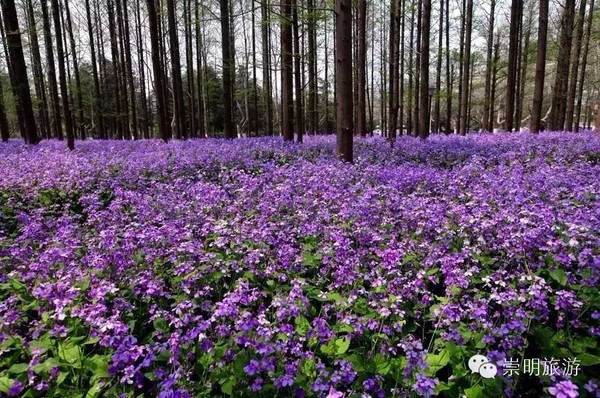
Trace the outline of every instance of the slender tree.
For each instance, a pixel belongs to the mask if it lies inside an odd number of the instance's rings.
[[[425,139],[429,136],[430,130],[430,111],[429,78],[430,54],[430,34],[431,12],[431,0],[423,0],[421,5],[422,9],[421,34],[420,77],[420,93],[419,98],[420,102],[419,111],[419,130],[418,134],[421,139]]]
[[[77,104],[77,125],[74,129],[75,133],[79,132],[80,138],[85,140],[86,134],[84,126],[84,117],[83,100],[79,66],[75,41],[72,25],[71,16],[69,5],[69,1],[67,0],[65,3],[66,20],[67,26],[66,26],[69,38],[71,52],[71,56],[73,61],[73,69],[75,80],[75,85]]]
[[[396,136],[398,115],[399,97],[398,99],[399,79],[398,67],[399,57],[399,30],[400,12],[399,8],[400,4],[400,0],[391,0],[390,7],[389,52],[389,64],[388,81],[390,94],[388,100],[389,104],[388,121],[388,136],[390,140],[395,140]]]
[[[585,14],[586,6],[586,1],[581,0],[577,17],[577,21],[575,29],[575,40],[573,46],[574,53],[572,59],[572,63],[570,75],[570,81],[568,87],[565,121],[565,131],[573,131],[573,125],[575,110],[575,101],[577,84],[577,80],[579,72],[579,66],[583,40]]]
[[[53,135],[59,140],[63,140],[63,134],[61,116],[60,104],[55,66],[54,62],[55,62],[53,45],[51,24],[46,0],[40,0],[42,13],[45,47],[48,75],[48,81],[50,98],[50,102],[52,110],[52,116],[51,123]]]
[[[546,56],[549,0],[540,0],[538,23],[537,56],[536,54],[536,68],[534,92],[533,97],[531,126],[530,132],[537,133],[541,130],[541,118],[544,86],[545,76]]]
[[[444,31],[443,27],[444,19],[444,0],[440,1],[439,21],[437,61],[436,70],[435,96],[435,100],[433,120],[434,120],[433,127],[433,132],[438,133],[440,129],[441,105],[441,77],[442,73],[443,43],[443,35]]]
[[[158,127],[160,136],[165,142],[172,138],[172,133],[168,126],[167,115],[167,109],[164,86],[160,48],[160,41],[158,15],[156,7],[155,0],[146,0],[148,12],[152,59],[154,84],[154,90],[156,98]]]
[[[520,10],[522,6],[522,0],[512,0],[510,21],[509,44],[508,70],[507,79],[505,113],[505,118],[504,129],[507,131],[512,131],[514,127],[514,118],[515,100],[517,80],[517,66],[518,56],[519,34],[518,28],[520,24],[519,20],[521,15]]]
[[[587,63],[589,49],[590,39],[592,33],[591,30],[593,22],[594,12],[594,0],[591,0],[588,15],[588,19],[586,25],[586,32],[584,45],[582,57],[581,62],[581,66],[577,99],[577,103],[575,111],[575,130],[579,132],[579,128],[581,119],[581,113],[583,94]]]
[[[232,47],[231,38],[230,21],[229,0],[220,0],[220,12],[222,47],[223,70],[224,110],[224,136],[228,139],[232,139],[236,137],[233,118],[233,73],[234,69]]]
[[[21,134],[29,144],[37,144],[39,141],[30,92],[21,38],[21,33],[14,0],[1,0],[2,14],[5,20],[4,22],[6,33],[9,61],[13,71],[11,78],[11,85],[14,87],[17,94],[17,102],[23,116],[23,127]]]
[[[336,76],[335,76],[337,99],[336,104],[336,125],[337,135],[336,152],[338,157],[347,162],[353,162],[353,117],[352,74],[352,7],[351,0],[336,0],[336,32],[335,36],[336,44]]]
[[[300,41],[300,37],[298,17],[298,7],[297,0],[292,0],[292,14],[293,12],[292,21],[293,35],[294,67],[294,80],[296,98],[295,101],[295,114],[294,118],[295,124],[297,141],[302,143],[305,128],[304,123],[303,100],[303,92],[301,80],[302,76],[301,71],[301,65],[302,59]]]
[[[459,125],[459,133],[464,136],[467,132],[469,127],[469,120],[467,119],[469,106],[468,102],[469,94],[469,82],[471,59],[471,41],[472,27],[473,5],[473,0],[467,0],[467,4],[465,20],[465,37],[462,82],[461,105]]]
[[[561,28],[557,60],[556,75],[552,99],[551,112],[549,118],[549,130],[560,130],[564,128],[567,100],[567,96],[569,76],[573,31],[575,8],[575,0],[566,0],[561,22]]]
[[[485,81],[485,87],[483,107],[483,113],[481,126],[481,130],[486,131],[491,131],[492,129],[490,126],[491,122],[490,118],[491,90],[492,66],[493,58],[494,34],[495,12],[496,0],[491,0],[490,5],[489,20],[487,42],[486,68]]]
[[[172,78],[173,84],[172,83],[174,121],[175,133],[176,138],[186,138],[185,117],[185,110],[183,98],[183,94],[180,59],[179,46],[179,41],[177,31],[177,26],[175,15],[175,0],[170,0],[165,2],[167,3],[168,24],[169,32],[170,54]]]
[[[281,93],[282,113],[281,124],[282,134],[285,140],[292,141],[294,137],[294,126],[293,113],[294,109],[293,100],[293,48],[292,44],[293,40],[292,27],[292,5],[291,0],[282,0],[281,5]]]
[[[366,0],[359,0],[357,20],[358,22],[358,39],[357,60],[358,66],[357,81],[358,91],[357,95],[358,99],[357,108],[357,132],[360,136],[365,137],[367,133],[366,116],[366,49],[366,31],[367,9],[367,4]]]

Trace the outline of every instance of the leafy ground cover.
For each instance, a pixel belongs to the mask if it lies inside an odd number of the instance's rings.
[[[84,142],[72,153],[56,142],[44,142],[33,149],[15,141],[0,146],[0,395],[87,397],[295,396],[299,397],[406,396],[599,396],[600,334],[600,137],[590,134],[546,133],[538,136],[514,134],[398,140],[393,149],[379,138],[357,141],[355,165],[342,164],[333,157],[333,137],[311,137],[303,146],[274,139],[205,140],[182,142]],[[513,358],[542,358],[542,366],[552,359],[578,358],[578,372],[549,375],[505,374],[506,363]],[[469,370],[468,359],[474,354],[485,354],[498,369],[497,377],[487,379]]]

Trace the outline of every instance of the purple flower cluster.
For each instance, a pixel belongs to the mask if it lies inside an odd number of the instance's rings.
[[[401,137],[393,148],[379,138],[357,140],[355,165],[343,164],[336,159],[332,137],[309,137],[302,146],[272,138],[173,142],[82,142],[75,151],[64,151],[62,143],[44,142],[33,148],[16,141],[0,146],[0,355],[18,353],[31,370],[19,379],[0,363],[0,376],[11,379],[9,396],[33,388],[52,391],[69,383],[68,375],[89,368],[84,381],[105,391],[173,397],[259,392],[289,396],[388,396],[393,389],[406,389],[428,398],[442,382],[447,388],[450,367],[436,375],[448,347],[466,346],[466,355],[486,350],[503,359],[519,355],[536,334],[567,328],[572,339],[600,336],[600,311],[597,288],[600,276],[600,137],[591,134],[546,133],[537,136],[522,134],[433,137],[427,142]],[[594,380],[579,388],[572,381],[563,381],[549,388],[551,395],[569,397],[582,390],[598,391]],[[595,343],[580,346],[595,350]]]

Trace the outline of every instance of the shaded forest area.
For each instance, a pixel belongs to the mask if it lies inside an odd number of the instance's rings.
[[[116,0],[75,2],[60,0],[2,0],[2,56],[0,60],[0,129],[3,139],[20,135],[32,144],[43,138],[66,138],[71,149],[75,139],[108,139],[223,137],[281,135],[286,139],[302,141],[302,135],[346,130],[346,145],[351,145],[351,135],[377,133],[393,139],[400,133],[426,137],[430,133],[527,129],[574,130],[591,126],[599,87],[598,57],[600,53],[594,0],[526,1],[471,0],[411,1],[284,0],[280,2],[236,0],[204,1]]]

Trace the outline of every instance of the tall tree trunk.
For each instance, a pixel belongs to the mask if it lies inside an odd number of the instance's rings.
[[[26,66],[24,58],[19,24],[14,0],[1,0],[2,11],[5,27],[9,61],[13,71],[11,75],[11,84],[15,89],[17,93],[17,105],[21,110],[23,117],[23,128],[21,134],[29,144],[36,144],[40,141],[37,131],[27,75]]]
[[[485,85],[483,109],[483,113],[481,127],[481,131],[490,131],[494,129],[490,127],[490,105],[491,101],[490,96],[491,87],[492,69],[494,38],[495,9],[496,5],[496,0],[491,0],[490,9],[488,31],[487,45],[486,66]]]
[[[536,59],[536,69],[534,90],[532,107],[531,132],[534,133],[538,133],[541,128],[541,121],[545,76],[546,56],[549,0],[540,0],[538,24],[537,52]]]
[[[223,70],[224,107],[224,136],[228,139],[232,139],[236,137],[233,118],[233,61],[231,37],[230,23],[229,0],[220,0],[222,48]]]
[[[450,38],[449,9],[449,0],[446,0],[446,18],[445,22],[446,38],[445,37],[446,43],[446,102],[446,114],[445,133],[449,134],[451,130],[452,110],[452,81],[450,57],[450,46],[449,42]]]
[[[521,68],[520,66],[521,74],[519,81],[520,86],[518,87],[519,91],[516,100],[515,127],[520,129],[522,118],[523,120],[523,106],[525,94],[525,86],[527,78],[527,69],[529,62],[529,52],[531,33],[531,27],[533,24],[533,18],[532,14],[533,10],[530,6],[526,25],[527,27],[524,34],[523,42],[521,51],[522,55]]]
[[[353,127],[352,64],[352,8],[350,0],[336,0],[336,20],[335,24],[336,28],[336,91],[337,95],[336,110],[336,125],[337,135],[336,152],[338,157],[347,162],[353,162]]]
[[[196,42],[196,58],[197,80],[198,116],[198,120],[199,138],[207,138],[207,131],[205,127],[206,121],[205,122],[206,117],[204,109],[204,90],[202,54],[203,50],[202,46],[201,19],[199,1],[195,1],[195,20]]]
[[[69,33],[70,46],[72,54],[75,81],[77,105],[78,120],[77,121],[77,128],[74,129],[76,134],[78,130],[81,139],[85,139],[86,135],[84,124],[84,116],[83,101],[79,67],[74,36],[73,31],[69,6],[69,0],[65,1],[65,7],[67,27],[68,35]]]
[[[496,35],[496,42],[494,45],[494,54],[492,70],[492,76],[490,98],[490,111],[489,122],[490,130],[493,131],[495,124],[494,119],[495,113],[497,78],[499,68],[500,52],[499,54],[500,44],[499,35]]]
[[[316,30],[317,28],[316,19],[315,0],[307,0],[308,14],[308,75],[309,83],[308,104],[307,109],[309,124],[308,129],[309,133],[314,134],[317,132],[319,126],[317,105],[318,97],[318,82],[317,63]]]
[[[126,70],[127,83],[131,116],[131,132],[134,140],[137,140],[139,135],[137,113],[137,102],[135,92],[135,84],[133,70],[133,65],[131,51],[131,38],[129,20],[129,12],[127,4],[127,0],[122,0],[123,14],[123,20],[125,56]]]
[[[442,63],[442,54],[443,39],[444,7],[444,0],[440,0],[440,7],[438,41],[438,52],[437,56],[435,96],[434,115],[433,114],[434,123],[433,128],[433,132],[438,133],[440,129],[440,116],[441,110],[440,106],[441,96],[441,85]]]
[[[460,128],[460,118],[462,110],[463,88],[464,61],[465,39],[466,15],[467,0],[462,0],[461,4],[461,21],[459,39],[459,58],[458,62],[459,66],[458,87],[458,104],[456,116],[456,124],[455,122],[456,131],[459,135],[461,133]]]
[[[44,138],[50,138],[50,128],[48,118],[47,98],[46,96],[45,85],[38,40],[37,27],[32,0],[27,0],[26,9],[30,44],[31,46],[31,55],[33,63],[34,81],[36,96],[38,104],[38,111],[40,123],[41,136]]]
[[[121,68],[121,64],[119,56],[117,37],[117,28],[115,27],[116,19],[114,14],[116,8],[111,0],[107,0],[107,7],[109,23],[109,32],[111,53],[112,65],[113,66],[116,89],[114,93],[115,97],[115,111],[112,119],[116,125],[117,135],[119,139],[124,139],[124,128],[121,117],[122,113],[122,100],[121,96],[124,95],[121,85],[122,81],[121,76],[122,75]]]
[[[189,116],[188,120],[189,132],[190,137],[196,137],[196,103],[195,99],[196,95],[194,74],[192,36],[191,1],[183,0],[184,9],[183,10],[185,35],[184,39],[185,43],[186,65],[186,72],[187,94]]]
[[[583,93],[586,71],[589,46],[594,14],[594,0],[590,0],[590,8],[588,14],[588,19],[586,25],[586,33],[582,57],[581,62],[581,69],[580,73],[576,107],[575,112],[575,130],[579,132],[579,128],[581,117],[581,113]]]
[[[158,27],[158,15],[155,0],[146,0],[147,4],[149,20],[149,26],[151,41],[151,48],[153,69],[154,81],[154,90],[156,98],[157,108],[157,120],[160,137],[166,142],[173,137],[168,123],[167,114],[167,106],[166,102],[163,78],[162,65],[160,51],[160,39]]]
[[[303,106],[302,101],[303,93],[301,81],[301,56],[300,37],[298,17],[298,9],[297,0],[292,0],[293,16],[292,26],[293,24],[294,66],[295,92],[296,96],[295,105],[295,124],[297,141],[302,143],[304,130],[305,129],[304,125]]]
[[[357,132],[360,136],[365,137],[367,133],[366,116],[366,32],[367,4],[366,0],[359,0],[358,11],[358,47],[357,51],[358,65],[357,83],[358,87],[357,122]]]
[[[262,59],[263,81],[265,96],[264,100],[266,109],[266,134],[271,136],[274,134],[273,127],[273,112],[272,105],[273,107],[272,95],[270,50],[269,19],[268,0],[262,0],[261,5],[261,13],[262,25],[261,29],[262,37]]]
[[[461,106],[459,126],[459,133],[465,136],[469,128],[468,112],[469,106],[468,100],[469,96],[469,83],[471,60],[471,41],[472,27],[473,5],[473,0],[467,0],[465,27],[464,53],[462,81]]]
[[[565,131],[573,131],[573,125],[575,109],[575,100],[577,84],[577,80],[579,72],[579,65],[582,48],[586,3],[586,1],[581,0],[577,20],[575,38],[573,48],[575,52],[572,58],[572,63],[570,77],[570,82],[568,88],[565,121]]]
[[[90,6],[90,0],[85,0],[87,23],[92,67],[92,71],[94,86],[94,96],[92,108],[94,109],[94,117],[95,126],[90,133],[92,134],[96,131],[98,136],[105,139],[105,135],[101,110],[102,98],[99,81],[96,55],[96,51],[94,43],[94,38]]]
[[[430,34],[431,12],[431,0],[422,0],[421,40],[420,73],[420,93],[419,98],[420,102],[419,111],[419,137],[424,140],[429,136],[430,130],[430,103],[431,97],[429,94],[429,75],[430,53]]]
[[[407,135],[412,135],[413,131],[413,97],[414,99],[413,90],[414,90],[413,79],[415,74],[414,55],[414,41],[415,19],[415,4],[414,0],[411,4],[411,22],[410,24],[411,28],[410,32],[409,71],[408,93],[407,98]]]
[[[140,4],[140,0],[136,0],[136,40],[138,52],[138,70],[140,82],[140,98],[142,111],[143,123],[142,129],[144,138],[150,139],[149,118],[146,89],[146,77],[144,55],[144,42],[141,27]]]
[[[51,25],[46,0],[40,0],[41,4],[43,23],[45,45],[48,73],[48,81],[50,93],[50,99],[52,111],[52,126],[53,134],[57,139],[61,140],[63,139],[63,135],[58,88],[54,61],[54,55]]]
[[[417,35],[416,39],[415,68],[415,79],[414,102],[414,111],[415,137],[419,135],[419,128],[420,106],[420,83],[421,61],[421,48],[422,24],[423,2],[422,0],[417,1],[418,7],[417,25],[416,29]]]
[[[517,69],[518,56],[519,34],[518,29],[520,25],[520,9],[522,6],[522,0],[512,0],[509,39],[509,49],[507,82],[505,112],[505,120],[504,129],[509,132],[513,130],[514,126],[514,120],[515,98],[516,91]]]
[[[173,86],[175,133],[177,139],[186,138],[185,117],[185,108],[183,100],[183,95],[179,46],[177,30],[178,25],[175,18],[175,0],[167,0],[167,8],[169,31],[169,35],[171,62]]]
[[[2,79],[0,79],[0,137],[3,142],[7,142],[10,137],[10,131],[7,118],[5,105],[4,100],[4,91],[2,83]],[[3,17],[0,15],[0,31],[3,31],[3,27],[1,22]],[[1,62],[0,67],[1,69]]]
[[[400,135],[404,135],[404,102],[405,92],[404,87],[405,59],[405,22],[406,2],[401,0],[400,5],[400,19],[400,30],[399,34],[400,44],[400,51],[399,56],[400,60],[399,79],[399,90],[398,125]]]
[[[560,130],[564,128],[567,100],[567,96],[571,55],[575,6],[575,0],[566,0],[561,23],[560,41],[557,58],[557,65],[553,96],[552,97],[552,110],[549,119],[549,130]]]
[[[399,8],[400,4],[400,0],[391,0],[390,8],[389,51],[389,70],[388,74],[389,94],[388,103],[389,101],[388,126],[389,124],[388,135],[389,139],[393,141],[396,137],[399,100],[398,102],[399,76],[398,70],[399,52],[399,30],[400,12]]]
[[[255,135],[258,136],[259,132],[258,113],[258,98],[257,75],[256,48],[256,23],[255,8],[253,3],[251,16],[252,36],[252,68],[253,90],[253,130]]]
[[[61,25],[59,0],[52,0],[52,5],[56,42],[59,73],[60,87],[63,110],[65,118],[65,125],[68,149],[74,149],[74,134],[72,118],[70,109],[68,92],[65,65],[65,56],[63,46],[62,28]]]
[[[292,71],[293,67],[292,30],[292,11],[291,0],[282,0],[281,7],[281,89],[282,117],[281,126],[282,130],[282,134],[285,140],[292,141],[294,137],[293,104],[293,75]]]

